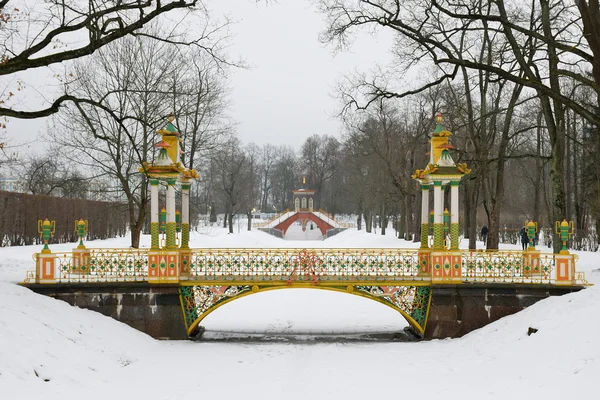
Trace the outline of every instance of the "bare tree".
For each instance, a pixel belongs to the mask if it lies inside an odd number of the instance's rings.
[[[260,157],[259,177],[260,187],[260,207],[263,212],[268,212],[268,209],[271,192],[274,182],[273,176],[277,153],[277,148],[271,144],[267,144],[262,147]]]
[[[221,27],[211,27],[203,22],[202,26],[207,27],[197,37],[191,38],[185,35],[186,23],[180,24],[182,31],[172,30],[160,36],[144,31],[146,25],[164,15],[176,10],[189,10],[203,18],[205,11],[203,7],[196,7],[201,3],[196,0],[152,1],[129,0],[107,1],[67,2],[60,0],[51,0],[35,3],[27,12],[21,11],[8,0],[2,0],[0,4],[0,76],[9,77],[20,72],[37,68],[45,68],[52,65],[85,57],[125,37],[146,37],[173,43],[200,47],[218,59],[217,43],[211,37],[218,36]],[[5,103],[0,109],[0,116],[31,119],[49,116],[59,111],[60,106],[69,101],[78,104],[96,103],[100,99],[81,97],[68,91],[52,99],[49,104],[34,110],[18,110]],[[66,46],[67,38],[76,35],[85,39]],[[14,96],[12,102],[20,100],[19,96]]]
[[[187,67],[174,70],[169,83],[172,89],[173,110],[177,118],[177,126],[182,135],[184,152],[182,159],[185,165],[191,169],[195,168],[199,158],[206,157],[209,152],[218,150],[220,146],[228,141],[233,132],[234,124],[227,115],[229,89],[226,84],[227,70],[222,64],[207,56],[204,52],[192,49],[181,54]]]
[[[566,213],[563,175],[565,134],[564,109],[570,109],[591,123],[600,126],[600,115],[587,105],[577,101],[572,95],[563,93],[561,82],[571,81],[582,87],[592,87],[597,94],[600,88],[581,66],[590,65],[594,59],[594,52],[583,40],[580,11],[563,0],[533,0],[529,3],[500,1],[461,1],[437,0],[429,2],[412,1],[322,0],[321,7],[328,16],[330,24],[324,35],[325,40],[343,45],[355,29],[367,25],[378,25],[397,33],[399,45],[397,51],[404,72],[426,65],[436,67],[436,73],[422,76],[413,87],[396,87],[388,80],[378,77],[354,82],[354,90],[347,91],[347,106],[364,107],[382,98],[401,98],[420,92],[449,80],[453,80],[462,69],[489,74],[494,79],[503,79],[517,86],[533,89],[539,97],[552,148],[551,177],[553,197],[553,219],[562,219]],[[499,45],[492,47],[493,57],[481,58],[478,44],[490,29]],[[590,9],[578,1],[581,10],[597,9],[597,2],[589,2]]]
[[[298,183],[300,180],[300,163],[295,152],[291,147],[282,146],[277,149],[277,155],[274,167],[272,189],[273,205],[276,211],[280,212],[288,208],[292,208],[293,197],[292,196],[292,190],[298,188]]]
[[[229,229],[229,233],[233,233],[233,219],[235,215],[245,208],[245,202],[244,195],[246,194],[248,182],[247,177],[249,161],[247,156],[241,147],[238,138],[232,138],[222,151],[211,154],[215,165],[215,171],[218,176],[218,186],[222,196],[227,222]]]
[[[86,97],[101,99],[100,108],[93,105],[76,103],[62,119],[64,129],[53,132],[53,139],[63,156],[76,158],[79,163],[89,168],[94,177],[107,176],[119,183],[128,205],[132,245],[137,248],[149,201],[146,176],[137,172],[143,162],[152,160],[153,146],[157,139],[154,133],[165,121],[163,116],[167,115],[169,104],[163,100],[169,92],[164,83],[170,72],[177,67],[171,56],[173,46],[164,42],[132,37],[122,40],[119,44],[99,51],[86,62],[80,62],[75,66],[76,82],[72,91]]]
[[[321,200],[323,197],[327,182],[334,177],[338,170],[340,144],[338,140],[333,137],[326,135],[321,136],[317,135],[313,135],[306,140],[301,149],[303,167],[306,172],[309,186],[317,190],[316,197],[316,207],[323,207]]]
[[[88,195],[89,187],[89,181],[84,175],[71,165],[59,161],[53,154],[49,153],[41,156],[29,156],[22,164],[22,177],[25,191],[33,194],[60,197],[86,199]]]

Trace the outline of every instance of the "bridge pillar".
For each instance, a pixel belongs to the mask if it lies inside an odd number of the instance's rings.
[[[175,189],[176,179],[170,179],[167,181],[168,185],[167,187],[166,204],[166,249],[172,250],[177,248],[176,241],[176,231],[175,208]]]
[[[433,250],[431,253],[431,269],[432,283],[447,283],[458,284],[462,283],[462,274],[461,255],[460,251],[437,251]]]
[[[434,232],[434,243],[433,248],[439,250],[443,249],[444,245],[444,240],[443,215],[443,201],[442,182],[441,180],[437,180],[433,182],[434,184],[434,222],[433,226]]]
[[[523,252],[523,271],[525,276],[528,277],[533,276],[537,276],[541,275],[540,251],[530,247]]]
[[[419,269],[418,276],[430,276],[431,272],[431,249],[419,249],[418,254]]]
[[[189,276],[189,270],[191,259],[191,251],[189,247],[189,202],[190,182],[184,182],[181,187],[182,191],[181,233],[181,242],[179,254],[179,276]]]
[[[149,271],[148,272],[148,282],[152,284],[169,283],[179,283],[180,269],[180,257],[178,249],[174,250],[170,250],[156,251],[150,250],[148,254]]]
[[[460,180],[454,180],[450,182],[451,188],[451,214],[450,237],[450,243],[451,241],[450,250],[458,250],[459,246],[459,188]]]
[[[54,254],[50,253],[36,253],[36,283],[45,284],[56,284],[55,268],[56,270],[56,258]]]
[[[90,250],[86,248],[80,249],[81,248],[76,248],[72,250],[73,254],[73,272],[78,273],[89,273]]]
[[[184,182],[181,187],[182,191],[182,209],[181,216],[182,220],[181,231],[181,249],[189,249],[189,202],[190,182]]]
[[[575,266],[574,255],[570,254],[564,255],[555,255],[556,264],[556,285],[565,285],[572,286],[575,282]]]
[[[150,190],[151,212],[151,249],[155,250],[159,248],[159,192],[159,179],[150,179]]]
[[[429,249],[428,241],[429,223],[428,219],[429,215],[429,184],[421,182],[422,195],[421,218],[421,249]]]

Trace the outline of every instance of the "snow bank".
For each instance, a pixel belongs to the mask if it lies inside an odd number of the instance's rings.
[[[563,399],[568,397],[599,398],[600,354],[600,292],[597,286],[575,293],[542,301],[519,313],[502,319],[460,339],[412,343],[382,342],[296,343],[226,343],[158,342],[107,317],[40,295],[15,285],[33,265],[31,255],[40,246],[0,249],[0,396],[7,399],[46,399],[83,398],[87,400],[113,398],[173,399],[181,396],[204,398],[236,395],[254,399],[356,398],[381,396],[460,399]],[[378,303],[354,296],[322,291],[297,289],[262,293],[231,302],[205,319],[207,329],[273,332],[304,332],[313,333],[399,330],[406,324],[397,313]],[[229,235],[219,228],[192,236],[192,247],[203,247],[299,247],[417,247],[416,243],[349,230],[325,241],[283,241],[261,232],[245,232]],[[580,253],[578,269],[587,271],[590,282],[600,283],[600,254]],[[92,247],[128,247],[128,238],[89,243]],[[54,251],[67,250],[75,245],[51,246]],[[527,336],[530,327],[538,329],[537,333]],[[148,247],[149,239],[144,236],[142,243]]]

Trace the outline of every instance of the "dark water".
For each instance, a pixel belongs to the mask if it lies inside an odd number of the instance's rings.
[[[338,343],[361,342],[407,342],[418,341],[421,339],[408,328],[403,331],[373,332],[351,332],[347,333],[341,332],[322,333],[284,332],[261,332],[239,331],[241,332],[205,330],[195,340],[199,342],[245,342],[268,343]]]

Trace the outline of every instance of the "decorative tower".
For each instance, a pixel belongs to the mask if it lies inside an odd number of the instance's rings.
[[[433,273],[432,279],[460,281],[461,267],[460,253],[458,248],[459,236],[459,185],[462,177],[471,172],[465,164],[456,164],[448,151],[454,147],[449,142],[450,132],[443,127],[443,114],[436,113],[436,127],[431,137],[430,158],[429,163],[424,170],[417,170],[412,177],[420,183],[422,191],[421,240],[419,259],[422,274],[426,275]],[[448,211],[444,212],[444,203],[443,190],[446,185],[450,185],[451,205],[449,212],[450,225],[449,230],[450,236],[448,244],[445,232],[444,213],[448,219]],[[428,241],[429,189],[433,186],[433,245],[430,250]],[[447,251],[449,246],[450,252]]]
[[[180,276],[189,273],[188,267],[190,259],[189,240],[189,200],[190,180],[199,178],[197,172],[184,167],[181,161],[180,136],[173,123],[175,117],[169,116],[167,127],[156,132],[161,135],[161,141],[154,146],[159,149],[159,153],[154,163],[144,162],[139,170],[149,176],[151,208],[151,250],[149,254],[149,283],[155,283],[172,282],[177,284]],[[161,184],[166,186],[165,229],[166,237],[162,247],[160,242],[159,203],[159,188]],[[180,248],[177,243],[177,216],[175,200],[176,185],[181,185],[182,202],[181,221],[181,237]]]
[[[296,190],[292,190],[293,196],[294,205],[294,209],[296,212],[303,211],[307,211],[311,212],[314,211],[316,190],[306,189],[306,177],[303,177],[302,188]]]

